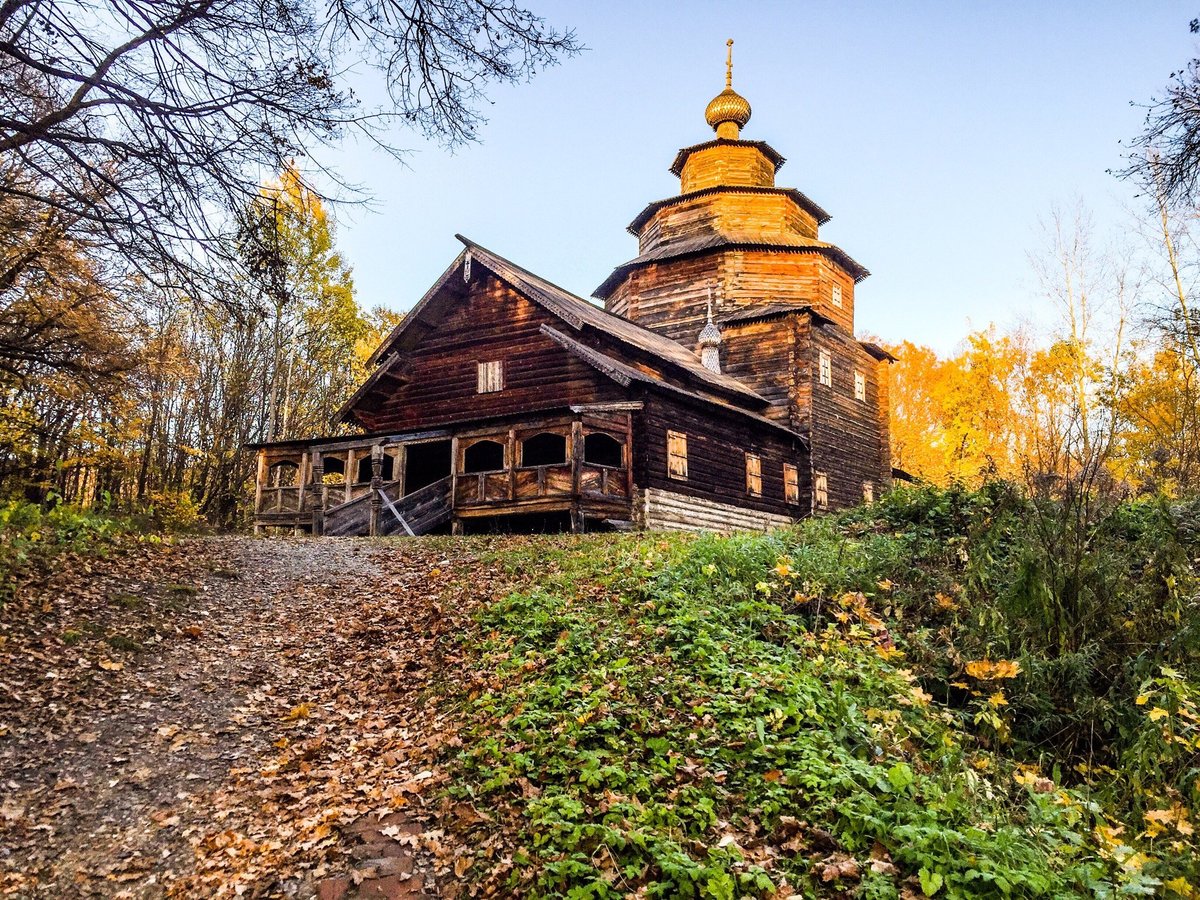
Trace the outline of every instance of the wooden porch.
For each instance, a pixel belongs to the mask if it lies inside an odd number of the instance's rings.
[[[417,535],[447,527],[455,533],[489,524],[503,531],[507,517],[552,516],[563,518],[574,532],[588,529],[590,522],[620,526],[632,520],[631,423],[629,404],[574,408],[564,414],[466,429],[269,444],[259,446],[254,519],[255,533],[278,530],[317,535]]]

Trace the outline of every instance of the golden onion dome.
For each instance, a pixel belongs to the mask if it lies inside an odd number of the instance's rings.
[[[723,122],[735,122],[739,128],[744,127],[751,117],[751,107],[748,101],[729,86],[709,102],[705,112],[706,121],[712,128],[717,129]]]
[[[751,118],[751,107],[748,101],[732,89],[732,53],[733,39],[728,39],[727,44],[727,51],[725,89],[706,106],[705,117],[708,124],[716,131],[719,137],[737,139],[739,131]]]

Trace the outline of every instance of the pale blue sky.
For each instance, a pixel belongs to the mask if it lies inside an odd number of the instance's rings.
[[[744,138],[766,140],[787,158],[777,183],[799,188],[833,214],[821,237],[836,243],[873,271],[857,292],[858,330],[890,340],[910,339],[949,352],[970,329],[1036,316],[1040,304],[1027,255],[1044,245],[1037,222],[1055,205],[1083,198],[1103,231],[1121,228],[1133,191],[1105,171],[1120,165],[1121,141],[1136,135],[1144,113],[1129,104],[1149,100],[1198,49],[1187,27],[1198,8],[1181,3],[832,3],[580,3],[528,1],[553,24],[574,26],[587,51],[519,87],[494,89],[481,143],[448,153],[411,135],[397,138],[413,151],[405,168],[366,146],[346,145],[325,158],[375,195],[374,209],[341,211],[338,242],[353,267],[360,304],[409,309],[459,251],[456,231],[583,296],[589,296],[614,266],[636,255],[636,240],[623,230],[646,203],[678,192],[678,181],[666,171],[677,149],[713,137],[702,116],[707,101],[723,87],[724,40],[735,38],[734,85],[754,106]]]

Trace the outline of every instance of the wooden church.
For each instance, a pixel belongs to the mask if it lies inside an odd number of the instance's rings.
[[[361,435],[259,444],[255,529],[280,528],[316,534],[418,534],[433,531],[652,529],[767,529],[817,512],[871,501],[891,478],[886,351],[854,335],[855,291],[869,271],[838,247],[818,239],[829,215],[803,192],[775,184],[784,158],[765,142],[741,139],[752,108],[731,86],[731,60],[727,60],[726,88],[709,103],[704,116],[716,136],[678,151],[670,170],[681,180],[679,194],[650,203],[628,226],[638,241],[638,255],[616,268],[594,293],[603,309],[459,235],[463,250],[372,356],[373,371],[338,413],[339,421],[360,427]]]

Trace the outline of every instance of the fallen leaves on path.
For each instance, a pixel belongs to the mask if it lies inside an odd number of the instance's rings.
[[[0,893],[24,896],[307,897],[372,881],[403,897],[435,891],[471,865],[436,824],[431,800],[447,779],[436,763],[457,740],[455,723],[437,706],[438,686],[461,664],[448,637],[463,627],[470,605],[489,592],[489,576],[477,574],[470,542],[431,539],[385,542],[220,538],[147,549],[60,573],[27,593],[2,624],[0,651],[13,665],[2,677],[0,757],[5,774],[0,829]],[[405,854],[362,859],[395,838],[403,838]]]

